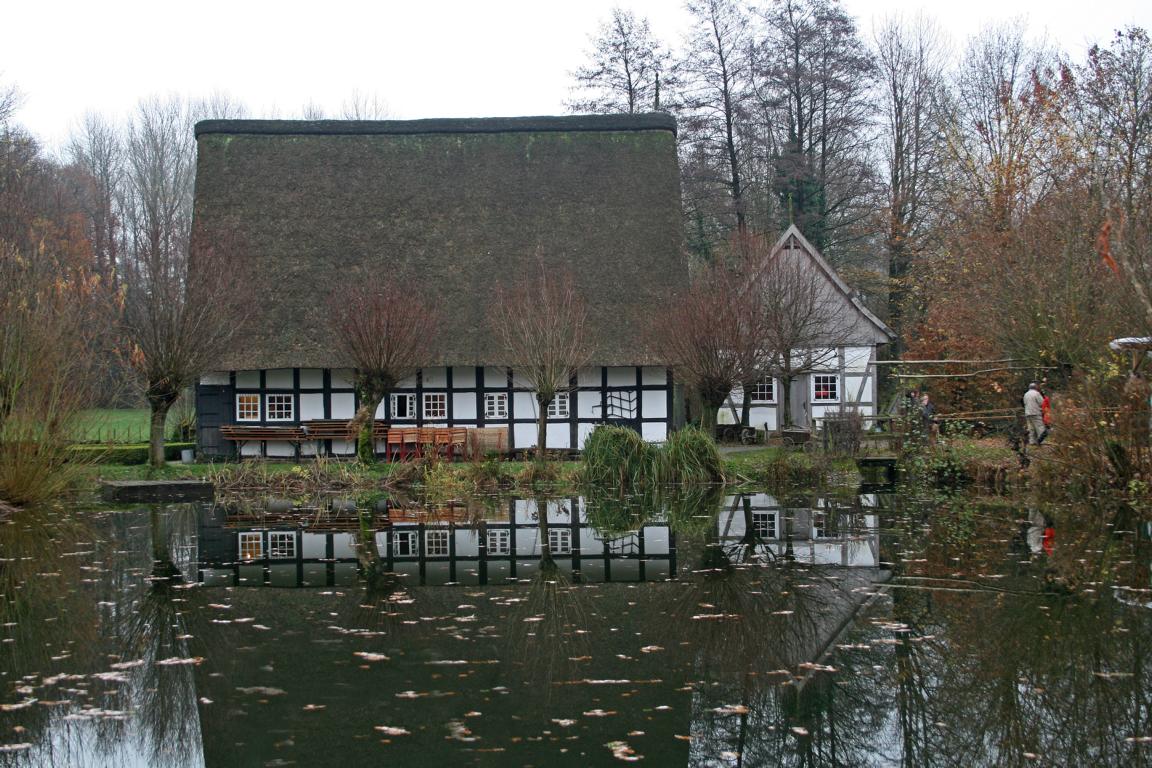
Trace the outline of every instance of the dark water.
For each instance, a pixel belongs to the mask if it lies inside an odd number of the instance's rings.
[[[394,505],[361,518],[321,508],[277,515],[247,505],[27,511],[0,525],[0,765],[87,766],[476,765],[587,766],[638,760],[653,766],[815,766],[1152,765],[1149,548],[1141,518],[1130,510],[1022,507],[873,495],[834,498],[700,495],[661,499],[488,499],[457,506]]]

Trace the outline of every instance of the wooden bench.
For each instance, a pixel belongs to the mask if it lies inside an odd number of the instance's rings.
[[[350,420],[330,419],[312,420],[301,422],[301,428],[306,432],[308,440],[355,440],[356,434],[352,430],[352,424]]]
[[[222,438],[236,443],[238,452],[247,442],[267,442],[272,441],[287,442],[297,446],[302,442],[310,439],[301,427],[275,427],[248,425],[225,425],[220,427],[220,433]]]

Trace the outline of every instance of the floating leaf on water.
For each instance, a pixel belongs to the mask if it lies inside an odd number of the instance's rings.
[[[471,731],[462,721],[454,720],[446,724],[449,729],[449,738],[463,742],[472,742],[477,741],[477,737],[471,735]]]
[[[30,698],[14,704],[0,704],[0,711],[14,711],[23,709],[29,707],[39,700],[35,698]]]
[[[621,741],[612,741],[605,744],[604,746],[611,750],[614,757],[619,760],[630,762],[638,761],[644,758],[643,756],[637,755],[633,749],[625,742]]]
[[[805,736],[809,734],[808,730],[802,727],[796,726],[789,729],[794,733],[800,736]]]
[[[569,727],[577,723],[577,720],[571,719],[554,718],[550,721],[562,727]]]
[[[640,649],[642,653],[652,653],[662,651],[665,649],[661,646],[655,645],[648,645],[650,646],[645,646]]]
[[[375,726],[374,729],[390,736],[395,736],[410,735],[410,731],[404,728],[384,725]]]
[[[235,689],[241,693],[251,695],[255,694],[259,695],[270,696],[285,695],[285,691],[279,688],[260,686],[255,686],[251,687],[239,687]]]
[[[31,749],[33,745],[30,743],[16,743],[12,744],[0,744],[0,753],[8,753],[21,751]]]
[[[749,711],[749,707],[742,705],[726,705],[712,709],[712,711],[718,714],[724,715],[747,714]]]
[[[373,652],[353,652],[355,656],[362,658],[367,661],[373,662],[380,661],[387,661],[391,659],[387,655]]]
[[[597,708],[592,710],[583,712],[583,716],[594,717],[605,717],[617,714],[617,711],[605,710]]]
[[[191,657],[187,658],[171,657],[156,662],[156,665],[161,666],[190,665],[199,665],[204,661],[203,657]]]
[[[306,704],[302,709],[309,712],[322,710],[326,708],[326,705]]]

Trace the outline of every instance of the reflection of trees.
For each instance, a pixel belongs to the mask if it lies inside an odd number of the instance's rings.
[[[554,683],[574,678],[581,660],[588,656],[589,646],[585,632],[587,621],[580,587],[573,584],[553,558],[549,540],[548,505],[544,499],[535,499],[541,554],[538,570],[534,573],[524,597],[509,614],[508,645],[509,659],[522,673],[526,684],[542,693],[546,706],[550,699]]]

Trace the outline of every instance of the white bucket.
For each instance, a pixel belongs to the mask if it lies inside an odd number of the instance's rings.
[[[181,449],[181,463],[186,464],[190,464],[194,463],[194,449]]]

